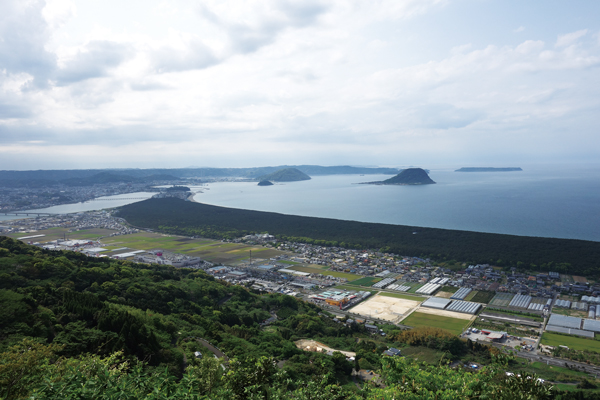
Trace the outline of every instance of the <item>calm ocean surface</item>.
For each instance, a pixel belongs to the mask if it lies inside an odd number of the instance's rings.
[[[521,172],[499,172],[459,173],[452,170],[430,170],[430,177],[438,184],[419,186],[394,186],[360,185],[355,183],[388,179],[389,175],[316,176],[309,181],[295,182],[259,188],[256,183],[214,183],[194,197],[196,201],[221,206],[297,215],[415,226],[545,237],[567,238],[600,241],[600,168],[554,169],[539,168],[526,168]],[[203,190],[198,186],[193,190]]]
[[[101,197],[94,199],[96,200],[77,203],[59,205],[41,209],[34,209],[20,212],[43,212],[60,214],[65,213],[73,213],[98,210],[117,207],[146,199],[151,197],[157,193],[147,192],[135,192],[137,193],[132,193]],[[12,220],[25,218],[25,216],[8,216],[0,215],[0,221],[5,220]]]

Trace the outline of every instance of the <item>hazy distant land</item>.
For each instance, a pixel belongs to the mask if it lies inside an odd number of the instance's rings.
[[[503,167],[499,168],[491,167],[463,167],[454,171],[457,172],[503,172],[522,171],[522,168],[518,167]]]

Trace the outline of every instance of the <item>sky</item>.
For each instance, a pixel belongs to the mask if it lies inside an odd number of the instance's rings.
[[[127,0],[1,0],[0,5],[0,170],[103,168],[247,167],[289,164],[409,166],[520,166],[538,163],[599,163],[600,155],[600,2],[594,0],[546,1],[500,0],[234,0]]]

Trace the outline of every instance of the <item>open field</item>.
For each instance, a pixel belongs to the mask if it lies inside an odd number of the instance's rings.
[[[420,305],[420,301],[416,301],[386,296],[376,295],[350,309],[351,312],[362,315],[366,317],[373,317],[394,322]]]
[[[252,251],[252,259],[265,258],[270,258],[283,253],[276,250],[242,244],[226,243],[209,239],[192,239],[184,237],[144,232],[135,234],[118,236],[102,239],[108,249],[113,249],[121,247],[126,247],[134,249],[145,250],[159,249],[193,256],[197,256],[214,263],[234,264],[249,259],[250,251]]]
[[[447,360],[448,354],[445,352],[421,346],[411,346],[409,347],[401,348],[401,355],[412,358],[416,360],[430,364],[439,365],[439,362],[443,359]]]
[[[15,239],[20,237],[38,235],[42,234],[46,236],[31,240],[42,243],[62,239],[66,236],[69,239],[85,239],[94,240],[103,236],[108,236],[116,231],[114,230],[99,228],[88,229],[74,232],[69,232],[69,228],[57,227],[30,233],[10,233],[6,235]]]
[[[461,333],[468,324],[468,320],[435,315],[431,313],[424,313],[422,312],[424,308],[420,308],[418,312],[414,312],[402,321],[402,324],[414,327],[433,327],[445,329],[457,335]]]
[[[424,286],[424,284],[413,284],[412,288],[408,290],[408,293],[416,293],[417,290]],[[409,283],[408,285],[410,285]]]
[[[214,263],[235,264],[249,259],[251,249],[253,260],[261,258],[266,259],[285,253],[277,250],[242,244],[226,243],[210,239],[191,239],[186,237],[146,232],[110,237],[108,236],[116,231],[99,228],[89,229],[68,233],[68,228],[52,228],[47,230],[43,230],[28,234],[22,233],[10,234],[14,238],[43,234],[47,235],[36,240],[42,243],[62,238],[66,233],[68,239],[96,239],[104,235],[102,242],[107,250],[112,250],[125,247],[136,250],[148,250],[159,249],[198,257]],[[348,279],[354,279],[356,275],[340,273],[339,274],[349,275]],[[321,273],[324,271],[317,268],[316,273]],[[335,271],[328,275],[337,276]]]
[[[417,312],[421,313],[435,315],[448,317],[456,319],[470,320],[475,316],[471,314],[457,312],[453,311],[442,310],[428,307],[420,307]]]
[[[455,293],[452,292],[440,291],[435,294],[435,297],[446,298],[450,299],[449,298]]]
[[[375,283],[381,281],[381,278],[367,277],[363,277],[365,278],[358,279],[348,283],[348,284],[352,285],[361,286],[370,286]]]
[[[495,292],[485,291],[475,291],[475,293],[473,292],[469,293],[465,299],[466,301],[470,301],[487,304],[492,300],[496,294]]]
[[[345,278],[349,280],[354,280],[361,277],[358,275],[347,273],[335,271],[331,271],[319,268],[307,267],[295,265],[287,268],[293,270],[310,273],[320,274],[327,275],[340,278]]]
[[[409,295],[405,294],[397,293],[379,292],[378,295],[397,298],[410,300],[417,301],[423,301],[426,299],[425,298],[418,295]]]
[[[322,343],[318,342],[314,340],[306,339],[302,339],[295,341],[296,347],[302,350],[309,351],[323,351],[321,350],[330,351],[339,351],[347,357],[355,357],[357,353],[346,351],[333,349]]]
[[[563,345],[575,350],[593,351],[600,352],[600,341],[596,340],[578,337],[574,336],[557,334],[549,332],[544,332],[542,336],[541,343],[545,345],[555,346]]]

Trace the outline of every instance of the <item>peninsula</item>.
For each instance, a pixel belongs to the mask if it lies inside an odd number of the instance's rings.
[[[463,167],[454,171],[457,172],[503,172],[522,171],[522,168],[518,167],[505,167],[501,168],[487,167]]]
[[[436,182],[431,179],[428,175],[426,171],[421,168],[409,168],[401,171],[400,173],[393,177],[382,181],[370,182],[366,182],[363,184],[393,185],[416,185],[435,184]]]

